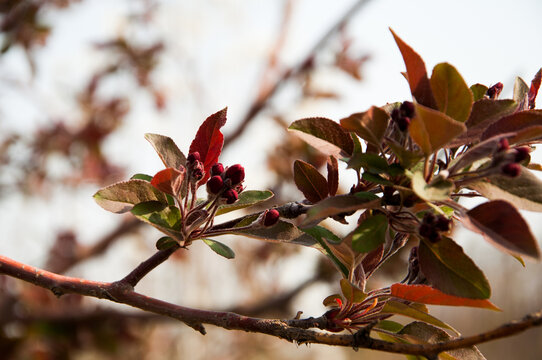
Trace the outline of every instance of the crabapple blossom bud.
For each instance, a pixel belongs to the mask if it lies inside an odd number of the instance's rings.
[[[187,162],[190,164],[192,164],[196,162],[201,160],[200,153],[196,151],[197,152],[189,153],[187,157]]]
[[[522,147],[517,147],[515,148],[516,152],[515,157],[515,162],[518,163],[522,162],[523,161],[528,158],[530,151],[530,150],[528,147],[524,146]]]
[[[208,193],[213,194],[218,194],[222,189],[224,184],[222,178],[218,175],[216,175],[211,177],[207,183],[207,189]]]
[[[244,180],[245,176],[245,172],[243,167],[239,164],[235,164],[227,169],[225,174],[225,178],[230,179],[232,185],[236,185],[240,183]]]
[[[503,84],[500,82],[497,83],[489,88],[488,89],[486,93],[487,96],[491,99],[496,99],[499,95],[503,89]]]
[[[435,228],[440,231],[446,232],[450,230],[451,222],[451,220],[442,215],[439,215],[436,220],[435,224]]]
[[[280,215],[277,209],[270,209],[265,212],[265,213],[263,217],[263,222],[264,226],[269,227],[276,224],[278,222]]]
[[[508,176],[511,177],[516,177],[520,175],[521,171],[521,167],[519,164],[515,163],[509,163],[503,166],[502,166],[501,170],[503,174]]]
[[[224,169],[223,165],[220,163],[215,163],[211,168],[211,172],[210,170],[211,176],[220,175],[223,173]]]
[[[497,152],[508,150],[509,148],[509,143],[508,139],[504,138],[502,138],[499,142],[498,148]]]
[[[222,198],[226,199],[226,203],[228,204],[232,204],[238,200],[238,194],[235,190],[231,189],[229,189],[223,193]]]
[[[409,101],[404,101],[401,105],[400,107],[400,111],[404,118],[405,117],[411,118],[413,117],[415,112],[415,108],[413,103]]]

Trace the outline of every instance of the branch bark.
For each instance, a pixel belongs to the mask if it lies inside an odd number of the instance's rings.
[[[100,282],[65,276],[56,274],[21,263],[0,255],[0,273],[19,279],[50,290],[57,296],[71,293],[104,299],[131,306],[146,311],[176,319],[205,334],[204,324],[210,324],[230,330],[240,330],[266,334],[297,343],[313,343],[371,349],[394,353],[421,355],[433,358],[440,352],[467,347],[516,334],[533,327],[542,325],[542,311],[528,315],[521,320],[510,322],[490,331],[476,335],[434,344],[415,344],[393,343],[368,337],[368,331],[361,331],[354,335],[325,333],[310,328],[325,329],[327,324],[326,317],[286,320],[253,318],[230,312],[218,312],[189,308],[169,303],[137,293],[127,282]]]

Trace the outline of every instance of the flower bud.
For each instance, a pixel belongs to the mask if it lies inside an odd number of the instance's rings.
[[[509,163],[503,166],[502,166],[501,170],[503,174],[508,176],[511,177],[516,177],[520,175],[521,171],[521,167],[519,164],[515,163]]]
[[[198,160],[194,160],[196,161],[191,164],[191,175],[192,179],[198,181],[202,179],[205,173],[204,168],[204,166],[202,162]]]
[[[239,164],[235,164],[227,169],[224,177],[231,180],[231,184],[234,186],[240,183],[244,180],[245,174],[244,168]]]
[[[190,153],[188,154],[187,159],[187,163],[192,164],[196,162],[201,160],[200,153],[196,151],[197,152]]]
[[[211,172],[210,170],[211,176],[221,175],[223,173],[224,169],[223,165],[220,163],[215,163],[211,168]]]
[[[451,226],[451,220],[442,215],[439,215],[436,220],[435,223],[435,228],[440,231],[445,232],[449,231]]]
[[[407,130],[411,122],[411,118],[407,117],[402,117],[396,122],[400,130],[404,132],[405,131]]]
[[[280,215],[277,209],[268,209],[264,214],[263,218],[263,222],[264,226],[269,227],[276,224],[278,222]]]
[[[228,204],[232,204],[238,200],[238,194],[235,190],[231,189],[229,189],[223,193],[222,198],[226,199],[226,203]]]
[[[217,175],[211,177],[207,183],[207,189],[208,193],[217,195],[222,189],[223,187],[223,181],[221,177]]]
[[[403,117],[407,117],[410,118],[414,117],[415,112],[415,108],[413,103],[409,101],[404,101],[401,105],[400,107],[400,111],[403,116]]]
[[[491,99],[496,99],[499,95],[503,89],[503,84],[500,82],[497,83],[489,88],[488,89],[486,93],[487,96]]]
[[[499,142],[498,149],[497,151],[499,152],[508,150],[509,148],[509,144],[508,139],[504,138],[502,138]]]
[[[530,150],[528,147],[524,146],[522,147],[516,147],[515,150],[516,151],[515,158],[515,162],[518,163],[519,163],[525,160],[529,157]]]

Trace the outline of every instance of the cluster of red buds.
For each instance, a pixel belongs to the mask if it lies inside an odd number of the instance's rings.
[[[501,173],[510,177],[515,177],[519,176],[521,172],[521,168],[520,163],[527,159],[528,159],[530,151],[529,147],[525,146],[510,148],[508,140],[504,138],[500,140],[498,149],[494,157],[493,162],[493,166],[499,166]]]
[[[452,221],[443,215],[436,216],[430,212],[425,212],[422,222],[418,230],[419,235],[425,238],[434,243],[438,242],[441,238],[441,232],[447,232],[450,230]]]
[[[391,117],[393,122],[397,124],[398,128],[403,132],[407,130],[411,122],[411,120],[415,114],[415,108],[413,103],[409,101],[404,101],[399,108],[395,108],[391,113]]]
[[[242,183],[245,177],[245,173],[244,169],[240,164],[236,164],[225,169],[221,163],[217,163],[212,166],[210,173],[211,176],[207,183],[207,191],[209,195],[218,197],[226,203],[231,204],[238,200],[239,194],[244,190]]]

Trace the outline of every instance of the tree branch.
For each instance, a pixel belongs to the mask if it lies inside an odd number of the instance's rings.
[[[342,334],[332,334],[309,329],[314,328],[325,329],[327,322],[326,317],[288,320],[264,319],[244,316],[230,312],[219,312],[196,309],[180,306],[142,295],[134,291],[131,286],[121,281],[112,283],[92,281],[59,275],[23,264],[6,257],[0,255],[0,273],[11,276],[50,290],[57,296],[70,293],[106,299],[179,320],[205,335],[203,324],[210,324],[230,330],[240,330],[271,335],[279,338],[298,343],[313,343],[371,349],[394,353],[421,355],[433,357],[440,352],[467,347],[516,334],[533,327],[542,325],[542,311],[528,315],[522,320],[510,322],[490,331],[472,336],[434,344],[415,344],[393,343],[368,337],[367,331],[352,335]]]
[[[177,245],[164,250],[160,250],[148,259],[143,262],[139,265],[125,277],[118,282],[120,283],[127,284],[134,288],[140,280],[158,266],[165,261],[176,251],[181,247]]]
[[[313,47],[304,59],[294,66],[284,71],[282,75],[272,85],[268,86],[266,91],[262,91],[249,108],[238,127],[225,138],[224,147],[226,147],[240,137],[249,124],[268,104],[270,100],[284,84],[286,81],[303,73],[312,67],[312,63],[315,56],[328,42],[337,32],[341,30],[363,5],[369,2],[369,0],[359,0],[350,8],[344,14],[337,23],[333,25]]]

